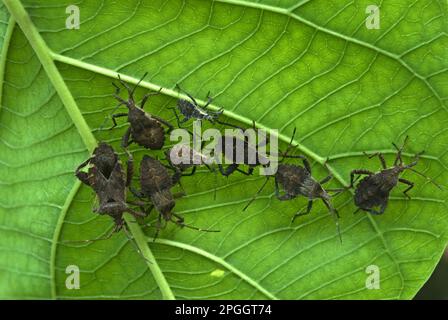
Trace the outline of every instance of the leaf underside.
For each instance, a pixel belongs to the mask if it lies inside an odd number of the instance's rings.
[[[41,35],[64,83],[96,140],[110,142],[118,149],[127,125],[123,119],[114,131],[98,130],[115,107],[111,82],[118,71],[136,81],[148,70],[146,85],[170,89],[148,101],[146,110],[176,123],[172,112],[166,108],[176,105],[175,83],[202,100],[210,90],[216,107],[223,107],[230,120],[248,125],[253,120],[267,128],[280,130],[286,142],[296,126],[298,150],[311,158],[314,176],[320,180],[328,174],[322,165],[328,156],[329,171],[337,178],[328,185],[334,188],[348,183],[349,172],[356,168],[379,170],[378,158],[368,160],[362,153],[384,152],[390,166],[395,155],[391,142],[401,143],[407,134],[410,138],[405,159],[409,161],[414,153],[426,150],[417,168],[446,188],[448,156],[448,22],[446,1],[404,0],[381,2],[381,29],[369,31],[365,26],[365,9],[371,1],[278,0],[250,1],[180,1],[84,1],[76,3],[82,13],[80,30],[65,29],[66,8],[72,1],[21,1],[36,28]],[[411,200],[405,200],[402,184],[394,190],[385,215],[352,214],[356,209],[348,191],[333,200],[339,212],[343,243],[339,242],[334,223],[323,205],[316,200],[312,213],[291,223],[291,216],[306,207],[307,199],[280,202],[275,198],[273,180],[245,213],[241,210],[264,181],[264,177],[235,174],[226,179],[202,169],[194,176],[182,180],[187,196],[177,201],[175,210],[191,225],[222,230],[218,235],[170,226],[163,230],[158,241],[147,244],[176,299],[410,299],[430,276],[447,243],[446,191],[440,191],[422,177],[407,171],[403,177],[415,182]],[[106,241],[66,244],[61,241],[92,239],[106,235],[113,226],[111,219],[91,213],[96,201],[92,191],[76,182],[72,172],[89,154],[84,135],[68,112],[66,97],[59,95],[28,39],[27,29],[14,23],[4,4],[0,4],[0,39],[2,87],[0,122],[0,298],[127,298],[160,299],[165,297],[148,265],[123,232]],[[81,290],[68,290],[65,285],[67,265],[78,265],[81,271]],[[381,272],[381,290],[366,289],[366,266],[377,265]],[[137,163],[148,151],[132,146]],[[155,228],[147,227],[143,230],[151,240]],[[140,98],[148,89],[139,87],[135,94]]]

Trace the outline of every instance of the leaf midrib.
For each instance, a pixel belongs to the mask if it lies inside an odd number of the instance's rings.
[[[8,9],[11,15],[11,19],[15,19],[29,42],[42,65],[50,81],[58,93],[59,97],[65,108],[75,125],[89,153],[92,153],[97,144],[96,140],[70,92],[56,66],[50,50],[35,27],[26,11],[19,0],[4,0],[4,3]],[[142,253],[151,264],[147,263],[158,285],[164,299],[175,299],[174,295],[156,261],[147,243],[142,241],[142,234],[137,234],[134,232],[142,230],[130,223],[130,229]],[[74,185],[67,198],[62,210],[56,226],[51,247],[50,273],[51,285],[51,293],[54,299],[56,295],[55,288],[55,262],[57,246],[62,223],[66,213],[78,189],[81,184],[78,180]],[[129,218],[125,215],[125,220],[129,223]]]
[[[235,267],[224,260],[224,259],[202,249],[188,244],[166,239],[159,238],[155,240],[155,242],[161,244],[179,248],[184,250],[189,251],[204,257],[212,261],[217,263],[231,272],[255,288],[266,296],[270,299],[275,300],[279,300],[276,296],[267,290],[256,281]],[[147,241],[151,241],[149,238]]]

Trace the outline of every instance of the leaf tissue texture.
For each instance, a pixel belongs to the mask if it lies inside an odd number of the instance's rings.
[[[67,8],[74,1],[21,1],[5,0],[0,5],[0,239],[0,298],[81,299],[411,299],[431,274],[447,244],[448,114],[448,9],[446,0],[380,0],[380,30],[365,27],[366,8],[373,1],[275,0],[186,0],[82,1],[74,4],[80,8],[80,29],[66,29]],[[171,226],[161,231],[159,239],[153,243],[154,228],[128,223],[142,254],[122,231],[106,241],[83,243],[66,241],[93,239],[106,235],[113,227],[111,219],[91,212],[97,204],[92,190],[81,185],[74,177],[74,169],[89,156],[95,140],[111,142],[120,152],[120,140],[128,126],[123,119],[115,130],[100,130],[116,104],[111,83],[119,73],[134,85],[146,71],[150,74],[135,92],[139,100],[145,92],[162,87],[162,94],[149,100],[146,110],[176,123],[170,107],[176,105],[176,82],[200,100],[210,91],[215,99],[213,108],[224,107],[227,119],[249,127],[254,119],[261,127],[280,130],[284,148],[296,126],[295,152],[309,156],[315,178],[320,180],[328,174],[324,161],[334,177],[330,187],[347,186],[351,169],[380,170],[378,158],[368,159],[363,153],[383,152],[390,166],[396,154],[391,142],[401,143],[410,135],[404,158],[408,163],[416,152],[426,150],[416,168],[445,187],[441,190],[411,171],[402,176],[416,183],[409,201],[403,196],[403,184],[393,190],[387,211],[379,217],[357,212],[350,191],[333,198],[340,215],[342,245],[338,238],[335,225],[323,204],[316,201],[311,214],[290,222],[293,215],[307,206],[304,198],[281,202],[275,197],[273,180],[247,211],[241,209],[264,182],[264,177],[234,174],[228,178],[216,177],[204,169],[182,181],[187,195],[177,201],[175,210],[192,225],[222,230],[218,233],[203,233]],[[80,289],[71,290],[66,287],[66,267],[72,265],[80,268]],[[366,289],[367,268],[373,264],[380,269],[380,289]],[[137,163],[147,151],[131,147]],[[154,222],[154,212],[147,222]]]

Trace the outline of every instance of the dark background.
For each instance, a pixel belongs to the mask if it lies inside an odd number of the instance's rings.
[[[428,300],[433,299],[444,300],[448,300],[448,248],[447,250],[430,278],[420,291],[415,297],[416,300]]]

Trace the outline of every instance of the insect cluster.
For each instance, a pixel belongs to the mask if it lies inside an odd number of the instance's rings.
[[[127,117],[129,126],[121,141],[121,145],[127,156],[126,171],[120,161],[117,153],[108,143],[100,142],[93,155],[78,167],[75,174],[82,182],[92,188],[97,196],[99,204],[94,211],[99,214],[111,216],[116,226],[107,237],[122,229],[126,230],[123,215],[126,211],[138,220],[147,217],[154,209],[158,214],[154,239],[158,236],[160,230],[170,221],[180,226],[207,232],[218,232],[219,230],[204,229],[185,223],[184,218],[174,212],[176,199],[183,196],[184,192],[173,192],[172,188],[177,184],[181,185],[181,177],[193,175],[197,167],[203,165],[216,175],[216,170],[209,165],[207,156],[185,146],[176,145],[165,152],[166,162],[148,154],[144,155],[140,163],[139,190],[131,185],[134,172],[134,158],[127,148],[133,142],[149,150],[161,150],[165,144],[165,137],[175,128],[170,122],[144,110],[145,105],[151,95],[156,95],[160,92],[146,94],[139,104],[134,98],[134,93],[139,83],[133,88],[129,87],[119,76],[120,84],[127,90],[128,98],[124,100],[120,95],[121,91],[119,86],[114,84],[115,88],[114,96],[120,104],[126,106],[129,112],[112,114],[113,128],[117,126],[116,118]],[[402,192],[409,198],[408,191],[415,185],[411,182],[399,176],[407,169],[422,174],[412,168],[418,163],[421,152],[416,155],[414,161],[404,165],[402,158],[403,149],[408,139],[407,137],[401,147],[394,146],[397,150],[396,158],[392,167],[387,167],[385,159],[381,153],[366,155],[370,158],[377,156],[382,163],[382,170],[376,172],[360,169],[351,171],[349,186],[337,189],[324,188],[324,184],[331,180],[331,174],[319,181],[313,177],[310,163],[304,155],[289,155],[296,129],[286,151],[275,155],[280,158],[276,172],[266,176],[266,180],[260,189],[242,210],[246,210],[267,184],[270,178],[274,177],[275,195],[279,201],[286,201],[302,196],[308,199],[306,211],[296,213],[292,219],[292,223],[297,217],[311,213],[314,199],[321,200],[335,220],[339,236],[339,214],[332,204],[332,196],[354,188],[354,202],[357,208],[372,214],[382,214],[386,210],[390,192],[399,182],[409,186]],[[179,128],[189,120],[193,119],[242,129],[220,119],[223,110],[211,111],[207,108],[212,101],[209,95],[206,105],[201,107],[193,97],[178,87],[188,96],[190,100],[179,99],[176,108],[172,108]],[[241,162],[236,161],[235,152],[228,158],[227,168],[218,162],[219,173],[226,177],[236,172],[250,176],[256,167],[265,166],[269,161],[259,150],[260,146],[252,144],[244,138],[240,143],[245,147]],[[181,156],[184,152],[189,153],[191,159],[201,159],[190,163],[175,164],[170,155],[175,154]],[[282,163],[287,158],[300,159],[303,165]],[[232,140],[234,147],[239,138],[222,136],[222,144]],[[255,162],[249,162],[249,151],[255,154]],[[248,167],[247,171],[241,170],[241,165]],[[133,195],[133,200],[128,199],[129,193]],[[89,165],[87,172],[81,170]],[[361,175],[365,177],[356,184]],[[257,130],[253,122],[253,129]]]

